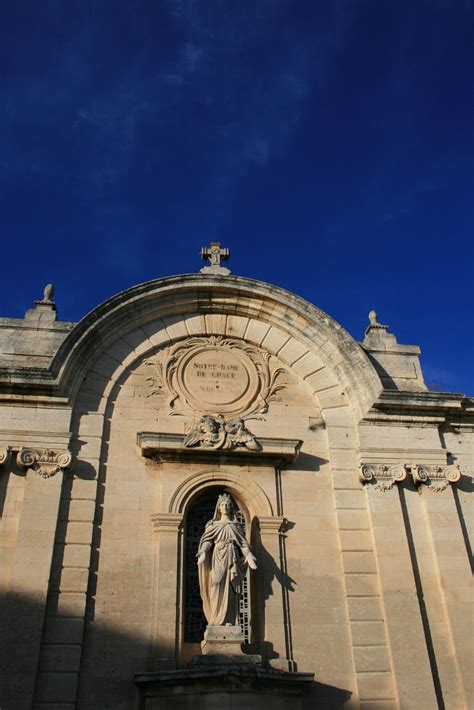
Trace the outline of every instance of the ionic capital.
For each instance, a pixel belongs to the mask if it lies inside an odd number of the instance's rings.
[[[56,475],[59,471],[68,469],[72,466],[73,460],[72,454],[69,450],[57,451],[46,449],[41,450],[29,448],[22,448],[18,453],[16,459],[18,466],[25,469],[30,469],[36,472],[42,478],[46,479]]]
[[[362,463],[359,468],[359,480],[363,483],[374,483],[375,490],[384,491],[392,489],[395,484],[404,481],[407,475],[407,470],[405,465],[399,464],[388,465],[384,464]]]
[[[454,484],[460,481],[461,476],[460,467],[455,465],[439,466],[414,464],[411,467],[411,474],[416,485],[424,485],[430,490],[434,492],[440,492],[446,489],[449,484]]]
[[[11,459],[12,455],[11,447],[7,446],[7,447],[0,448],[0,466],[4,465],[8,465]]]

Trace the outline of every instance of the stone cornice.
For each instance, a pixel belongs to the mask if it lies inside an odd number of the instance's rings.
[[[360,423],[367,426],[376,423],[385,423],[390,426],[395,425],[416,424],[422,426],[438,426],[453,419],[465,422],[469,424],[474,423],[474,399],[459,393],[431,392],[427,391],[413,392],[384,389],[374,403],[371,410],[367,413]]]
[[[18,451],[23,448],[31,448],[41,450],[45,449],[62,450],[68,449],[72,434],[68,431],[64,432],[45,431],[28,429],[29,430],[4,429],[0,429],[0,448],[7,447],[14,451]]]

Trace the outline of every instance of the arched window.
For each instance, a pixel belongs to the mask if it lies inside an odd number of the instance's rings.
[[[184,642],[191,643],[198,643],[202,641],[207,623],[203,612],[202,601],[200,595],[197,562],[196,556],[199,542],[207,523],[213,516],[218,496],[226,489],[214,487],[198,498],[191,506],[186,516],[185,529],[184,562]],[[250,632],[249,574],[248,571],[243,587],[240,603],[239,621],[244,635],[245,643],[249,642]],[[246,527],[245,517],[238,507],[238,502],[233,498],[237,508],[236,516],[245,531]]]

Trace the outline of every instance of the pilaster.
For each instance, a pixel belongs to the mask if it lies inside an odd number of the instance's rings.
[[[155,626],[153,637],[152,663],[162,668],[177,669],[178,659],[178,627],[180,622],[178,616],[179,576],[181,553],[180,537],[183,515],[178,513],[158,513],[153,515],[152,520],[157,537],[157,566],[154,585],[155,613],[154,612]]]
[[[278,582],[278,577],[275,573],[275,567],[285,574],[286,570],[286,563],[284,535],[286,520],[283,516],[260,516],[258,520],[260,535],[260,546],[265,550],[266,554],[257,555],[257,559],[262,559],[261,570],[263,587],[271,589],[271,593],[265,598],[264,617],[264,642],[270,649],[268,661],[273,668],[288,671],[295,670],[295,663],[293,657],[288,595],[284,587]]]
[[[469,707],[469,703],[474,694],[474,683],[472,671],[474,664],[474,649],[473,644],[474,628],[471,610],[472,592],[472,581],[470,563],[467,555],[453,493],[451,486],[460,480],[461,475],[457,467],[448,466],[443,468],[438,467],[434,470],[427,467],[417,467],[413,472],[415,482],[419,485],[419,489],[434,553],[435,573],[438,578],[443,611],[447,626],[446,651],[453,659],[463,697],[463,707]]]

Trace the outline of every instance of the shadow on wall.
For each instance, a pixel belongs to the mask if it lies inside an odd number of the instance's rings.
[[[76,688],[78,684],[77,710],[135,710],[138,702],[138,690],[134,682],[134,674],[159,669],[160,657],[169,656],[169,650],[150,645],[149,639],[93,623],[88,625],[79,676],[76,670],[79,658],[81,635],[77,633],[80,620],[75,618],[76,625],[64,624],[64,631],[58,634],[57,616],[50,625],[51,619],[45,618],[43,604],[23,594],[5,594],[1,599],[0,634],[0,706],[2,710],[30,710],[33,696],[37,703],[72,703],[69,707],[74,707]],[[332,710],[355,707],[351,700],[351,693],[347,690],[316,682],[312,683],[304,703],[305,710],[322,709]],[[50,642],[39,660],[38,655],[38,644],[31,642],[41,627],[43,631],[43,644]],[[89,642],[93,639],[94,657],[88,653]]]

